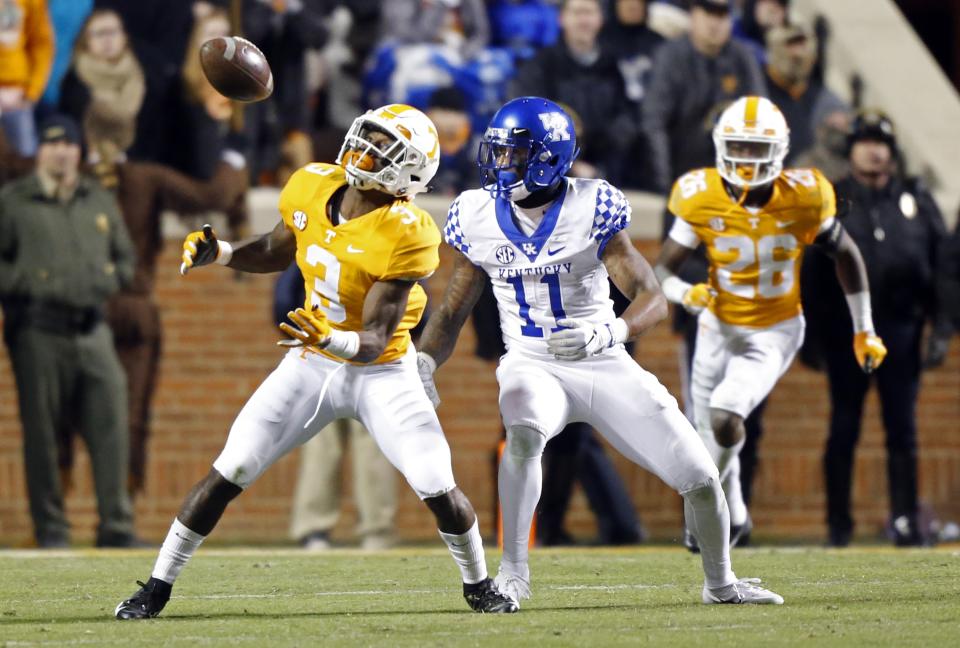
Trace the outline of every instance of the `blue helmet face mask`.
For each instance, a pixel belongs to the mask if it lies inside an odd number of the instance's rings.
[[[496,198],[520,200],[533,193],[551,186],[568,171],[579,153],[572,120],[560,106],[550,101],[535,97],[522,97],[506,103],[492,118],[479,147],[477,162],[481,170],[481,185]]]

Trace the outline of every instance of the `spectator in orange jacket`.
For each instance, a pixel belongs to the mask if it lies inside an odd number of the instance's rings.
[[[14,150],[25,156],[31,156],[36,152],[37,141],[33,107],[44,91],[51,67],[54,53],[54,42],[45,0],[0,0],[0,126]]]

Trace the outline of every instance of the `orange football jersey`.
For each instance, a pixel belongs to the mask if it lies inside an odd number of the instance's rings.
[[[393,203],[336,225],[327,217],[327,203],[336,190],[346,184],[345,171],[337,165],[314,163],[300,169],[290,179],[281,193],[279,207],[285,225],[295,235],[297,244],[296,260],[305,280],[307,310],[319,305],[334,329],[360,332],[363,328],[363,306],[368,292],[376,281],[398,279],[418,280],[430,276],[439,264],[440,233],[432,217],[406,199],[398,199]],[[382,363],[402,358],[410,343],[409,330],[419,322],[428,298],[420,285],[413,285],[404,316],[381,356],[373,362]],[[324,354],[334,359],[343,360],[331,354]]]
[[[771,199],[757,211],[737,204],[726,192],[722,179],[714,167],[692,171],[679,178],[673,187],[667,209],[687,224],[705,246],[709,267],[709,284],[717,293],[710,307],[719,320],[729,324],[757,327],[768,326],[800,314],[800,266],[804,250],[835,215],[836,201],[834,190],[829,181],[816,169],[787,169],[775,180]]]

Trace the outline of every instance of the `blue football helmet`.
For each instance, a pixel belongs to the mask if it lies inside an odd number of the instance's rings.
[[[551,186],[568,171],[579,153],[572,119],[557,103],[538,97],[519,97],[504,104],[493,116],[482,138],[478,153],[477,162],[481,170],[481,185],[496,198],[521,199],[531,193]]]

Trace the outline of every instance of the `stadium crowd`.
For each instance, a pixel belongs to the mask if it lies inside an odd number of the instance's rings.
[[[62,496],[71,483],[73,436],[81,434],[95,460],[101,521],[98,545],[136,545],[128,498],[109,485],[125,483],[130,497],[144,489],[151,403],[161,350],[162,332],[154,290],[156,257],[162,246],[159,215],[168,208],[184,216],[212,209],[226,213],[230,239],[242,238],[247,226],[245,195],[249,186],[282,186],[295,170],[313,160],[335,160],[350,121],[363,110],[387,103],[406,103],[425,110],[438,128],[442,158],[432,190],[450,196],[477,184],[476,143],[489,117],[508,98],[534,94],[559,102],[574,118],[582,151],[570,174],[604,178],[625,189],[667,194],[675,179],[690,169],[716,163],[711,132],[719,113],[742,94],[765,95],[780,107],[791,129],[788,165],[815,165],[840,186],[866,246],[889,238],[867,256],[874,294],[904,289],[893,285],[907,260],[915,292],[875,303],[878,328],[899,358],[878,374],[889,451],[893,539],[899,544],[925,544],[931,537],[918,524],[915,409],[921,367],[942,363],[951,329],[947,304],[957,304],[958,234],[949,239],[936,205],[922,184],[907,176],[892,122],[881,113],[860,115],[824,85],[826,26],[792,22],[788,0],[85,0],[0,0],[0,283],[5,339],[19,388],[31,509],[38,546],[55,547],[70,543]],[[241,33],[263,51],[272,65],[276,91],[267,101],[235,105],[216,92],[200,70],[198,49],[209,38]],[[852,397],[835,390],[827,458],[830,543],[841,546],[850,542],[849,488],[866,382]],[[90,212],[89,233],[77,232],[76,267],[30,258],[35,280],[23,281],[25,248],[16,249],[10,215],[15,210]],[[594,456],[594,492],[624,492],[588,429],[555,456],[551,479],[571,483],[582,456]],[[608,542],[637,542],[643,531],[629,509],[619,515],[601,494],[594,509]],[[893,174],[879,185],[849,166],[861,164],[858,141],[885,144]],[[336,518],[337,496],[328,494],[322,521],[310,526],[305,512],[293,532],[297,539],[322,547]],[[857,367],[831,365],[830,335],[810,336],[819,346],[801,357],[827,369],[831,381],[848,385]],[[89,411],[89,404],[41,395],[46,373],[88,388],[89,401],[110,411]],[[368,531],[389,539],[395,497],[370,492]],[[741,478],[748,503],[763,406],[749,421]],[[102,372],[72,353],[37,361],[49,336],[103,364]],[[562,543],[567,491],[551,512],[549,538]],[[107,250],[92,250],[81,241],[106,227],[121,241]],[[909,208],[923,232],[898,235],[894,212]],[[692,359],[695,321],[678,313],[676,324]],[[385,462],[377,456],[356,457],[356,472],[376,473]],[[684,279],[701,282],[707,270],[702,258],[688,261]],[[828,326],[812,308],[811,333]],[[79,166],[84,180],[60,192]],[[317,489],[335,489],[336,480],[318,480]],[[935,330],[923,348],[925,323]],[[343,430],[333,437],[356,437],[359,432]],[[101,205],[118,203],[116,215]],[[819,274],[804,281],[830,281]]]

